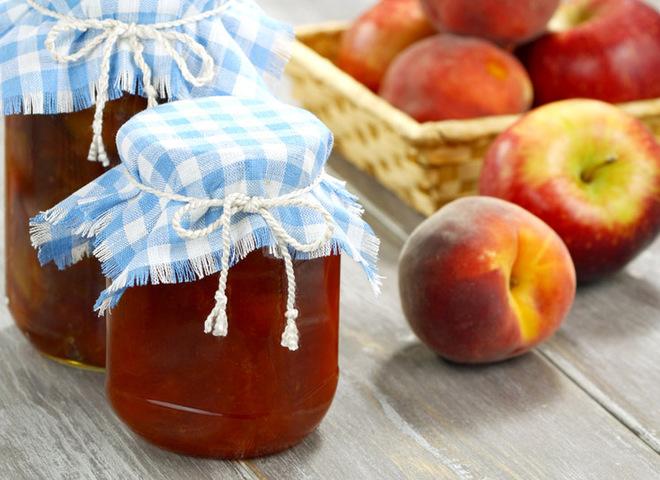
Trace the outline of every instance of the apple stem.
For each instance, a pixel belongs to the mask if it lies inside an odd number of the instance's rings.
[[[599,170],[603,168],[616,162],[617,158],[614,154],[613,156],[608,157],[605,161],[599,164],[593,166],[583,171],[581,175],[581,180],[585,183],[590,183],[594,180],[595,176]]]

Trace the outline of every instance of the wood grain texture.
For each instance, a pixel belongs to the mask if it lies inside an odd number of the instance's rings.
[[[80,472],[79,478],[138,478],[150,472],[146,478],[176,478],[192,471],[196,478],[279,478],[293,468],[296,473],[289,478],[336,478],[360,472],[363,478],[424,478],[423,471],[431,478],[460,478],[459,471],[466,478],[481,478],[484,471],[491,478],[525,477],[525,472],[539,472],[540,478],[601,478],[621,468],[619,478],[653,478],[654,461],[632,438],[542,359],[532,357],[480,371],[452,367],[437,360],[413,341],[398,312],[392,277],[395,251],[383,256],[388,276],[384,298],[365,301],[359,285],[366,286],[358,271],[350,264],[345,265],[342,349],[343,376],[335,406],[320,431],[301,446],[283,455],[228,469],[223,463],[188,460],[161,452],[132,437],[114,418],[103,401],[101,376],[75,371],[41,360],[12,329],[0,335],[0,430],[3,434],[0,444],[0,478],[22,478],[18,472],[30,472],[23,478],[67,478],[66,472]],[[583,459],[588,451],[594,465]],[[554,461],[543,452],[554,452]],[[24,452],[42,452],[36,457]]]
[[[440,361],[413,338],[401,314],[397,295],[396,272],[397,246],[387,240],[383,245],[382,268],[387,278],[382,297],[375,300],[364,294],[367,287],[356,268],[346,262],[343,291],[341,368],[343,379],[336,404],[321,431],[325,437],[332,428],[331,458],[355,458],[363,470],[354,462],[336,461],[339,472],[328,468],[328,457],[312,459],[312,478],[337,478],[361,472],[359,478],[576,478],[653,478],[658,470],[658,457],[603,409],[596,407],[590,398],[539,355],[533,354],[512,362],[481,368],[465,368]],[[255,462],[272,479],[285,474],[289,459],[285,455]],[[365,469],[369,463],[377,459],[379,470]]]
[[[386,278],[382,297],[374,299],[358,267],[345,260],[342,283],[341,380],[334,405],[320,429],[297,447],[282,454],[248,462],[227,462],[187,458],[161,451],[136,438],[116,418],[104,400],[103,375],[66,368],[41,358],[15,330],[5,309],[0,309],[0,480],[67,479],[293,479],[538,479],[657,479],[660,471],[660,457],[633,433],[607,404],[611,401],[653,435],[658,415],[658,355],[651,350],[658,342],[660,315],[657,274],[660,258],[658,245],[612,282],[582,292],[569,323],[548,347],[519,359],[490,367],[465,368],[440,361],[414,339],[401,314],[397,291],[396,263],[401,240],[421,219],[336,156],[330,165],[362,192],[372,221],[383,239],[381,267]],[[362,0],[313,2],[303,0],[270,0],[261,2],[271,14],[297,23],[352,17],[372,2]]]
[[[594,399],[656,451],[660,452],[660,348],[660,239],[654,246],[645,252],[622,273],[598,285],[581,289],[572,312],[564,326],[552,340],[539,348],[539,352],[576,383]],[[358,183],[361,190],[371,194],[378,217],[392,234],[401,241],[422,220],[419,215],[401,204],[393,195],[385,194],[367,178],[357,173],[339,159],[347,177]],[[649,4],[660,10],[660,0],[648,0]]]
[[[660,453],[660,351],[660,269],[660,239],[650,248],[644,252],[621,273],[598,284],[581,288],[570,316],[555,337],[538,348],[538,353],[558,368],[597,402],[656,451]],[[340,158],[333,160],[333,168],[344,176],[351,179],[378,217],[393,235],[395,243],[401,244],[412,230],[423,219],[420,215],[405,206],[393,195],[386,193],[371,179]]]
[[[32,349],[13,326],[0,332],[0,479],[24,480],[41,479],[152,479],[194,478],[205,479],[230,478],[256,478],[245,464],[222,462],[199,462],[194,459],[172,455],[145,444],[123,428],[107,405],[104,395],[104,375],[82,371],[59,365],[43,358]],[[3,309],[4,317],[9,314]]]
[[[387,241],[383,244],[382,270],[387,277],[382,298],[371,298],[361,271],[350,262],[344,262],[341,350],[341,382],[333,408],[321,428],[300,446],[278,456],[238,463],[192,459],[166,453],[150,446],[133,436],[114,416],[103,398],[102,375],[69,369],[43,359],[31,349],[13,328],[2,330],[0,340],[0,478],[129,478],[175,478],[400,479],[559,478],[592,479],[609,478],[652,479],[660,469],[660,458],[542,357],[535,355],[491,367],[465,368],[442,362],[414,340],[401,315],[396,294],[396,261],[399,247]]]
[[[540,351],[567,374],[575,378],[595,398],[638,433],[651,446],[660,454],[660,347],[660,241],[645,252],[622,273],[599,284],[581,289],[569,319],[556,336],[548,343],[540,347]]]

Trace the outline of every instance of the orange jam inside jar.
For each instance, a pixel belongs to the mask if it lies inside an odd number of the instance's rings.
[[[107,391],[114,410],[133,431],[160,447],[189,455],[234,459],[254,457],[279,452],[299,442],[317,427],[330,407],[338,382],[338,337],[340,256],[294,261],[294,271],[297,283],[296,307],[299,311],[297,323],[300,334],[299,350],[291,351],[280,345],[285,323],[287,284],[284,262],[268,254],[266,250],[257,250],[229,270],[227,287],[229,328],[227,337],[216,337],[204,333],[204,322],[213,306],[219,275],[213,275],[192,283],[141,286],[128,289],[108,317],[108,346]]]
[[[75,366],[100,367],[105,366],[105,320],[98,317],[92,310],[95,300],[106,285],[96,260],[86,259],[64,271],[59,271],[52,263],[42,268],[31,245],[28,225],[30,217],[46,210],[106,171],[101,164],[87,159],[92,136],[93,108],[79,112],[51,115],[21,115],[7,116],[5,120],[6,214],[6,280],[9,308],[18,327],[41,353],[56,360]],[[128,95],[107,104],[104,117],[104,139],[110,161],[116,164],[119,159],[114,139],[119,128],[135,114],[146,107],[146,101],[137,96]]]

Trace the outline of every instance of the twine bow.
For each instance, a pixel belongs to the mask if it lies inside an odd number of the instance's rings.
[[[89,55],[97,48],[102,46],[100,76],[97,83],[96,100],[96,107],[93,124],[93,138],[88,157],[92,161],[100,161],[105,167],[110,164],[103,142],[103,115],[108,96],[111,64],[111,57],[119,40],[126,40],[132,50],[135,63],[142,73],[143,88],[148,100],[148,107],[157,106],[158,93],[152,82],[152,72],[144,57],[144,41],[152,40],[161,46],[175,62],[185,80],[194,86],[200,87],[211,82],[214,77],[215,63],[204,47],[191,36],[172,29],[183,25],[195,23],[219,14],[227,9],[232,0],[227,1],[217,8],[192,16],[174,21],[150,24],[142,24],[128,23],[113,19],[81,19],[52,11],[33,0],[26,0],[30,6],[45,16],[58,20],[49,33],[45,42],[46,48],[56,61],[63,63],[75,62]],[[102,32],[89,40],[77,50],[66,53],[60,52],[56,45],[58,39],[62,34],[76,31],[84,32],[95,30]],[[185,59],[174,47],[177,43],[187,46],[194,55],[201,61],[202,66],[197,76],[191,72]]]
[[[305,253],[311,253],[319,250],[331,239],[334,232],[333,217],[317,202],[302,197],[309,192],[324,178],[322,173],[312,185],[275,198],[251,197],[242,193],[231,194],[222,199],[200,199],[156,190],[139,182],[129,175],[133,184],[142,190],[160,197],[185,203],[173,216],[173,228],[180,237],[187,239],[195,239],[205,237],[222,228],[222,239],[223,245],[219,283],[215,296],[215,305],[205,321],[205,333],[211,333],[215,336],[226,336],[228,331],[227,300],[226,290],[231,250],[231,223],[233,216],[239,213],[249,213],[261,216],[271,231],[276,241],[278,251],[284,261],[287,280],[286,324],[281,341],[282,346],[294,351],[298,349],[299,335],[296,323],[299,313],[295,307],[296,291],[296,283],[292,259],[289,248]],[[279,207],[297,207],[313,210],[323,217],[325,228],[323,234],[313,241],[303,244],[290,235],[283,226],[272,214],[271,210]],[[223,213],[216,221],[204,228],[192,229],[184,227],[181,222],[186,215],[199,210],[222,207]]]

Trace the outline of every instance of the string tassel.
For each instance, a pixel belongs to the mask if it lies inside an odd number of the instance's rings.
[[[303,198],[323,180],[325,174],[321,174],[311,185],[282,196],[273,198],[251,197],[241,193],[234,193],[223,199],[199,199],[157,190],[139,182],[132,176],[128,177],[135,187],[165,199],[186,203],[173,215],[172,226],[176,233],[183,238],[192,239],[207,237],[216,231],[222,229],[223,246],[218,287],[215,296],[215,305],[205,321],[204,330],[206,334],[211,333],[216,336],[226,336],[228,331],[227,305],[228,301],[226,293],[231,256],[231,221],[234,215],[240,213],[256,214],[261,216],[270,229],[277,243],[279,253],[284,261],[287,284],[287,296],[285,316],[286,325],[281,340],[281,345],[294,352],[299,346],[299,331],[296,324],[299,312],[295,307],[296,293],[297,287],[290,248],[300,252],[311,253],[322,249],[332,238],[334,231],[333,217],[318,202]],[[325,227],[324,233],[316,240],[306,244],[301,243],[287,232],[283,226],[272,214],[269,210],[288,206],[306,208],[315,212],[323,218]],[[185,227],[181,224],[185,215],[203,208],[207,209],[221,207],[223,211],[219,219],[204,228],[194,230]]]
[[[299,332],[296,323],[299,313],[297,309],[288,310],[285,314],[286,320],[286,325],[281,341],[281,346],[285,347],[292,351],[296,351],[299,346]]]

